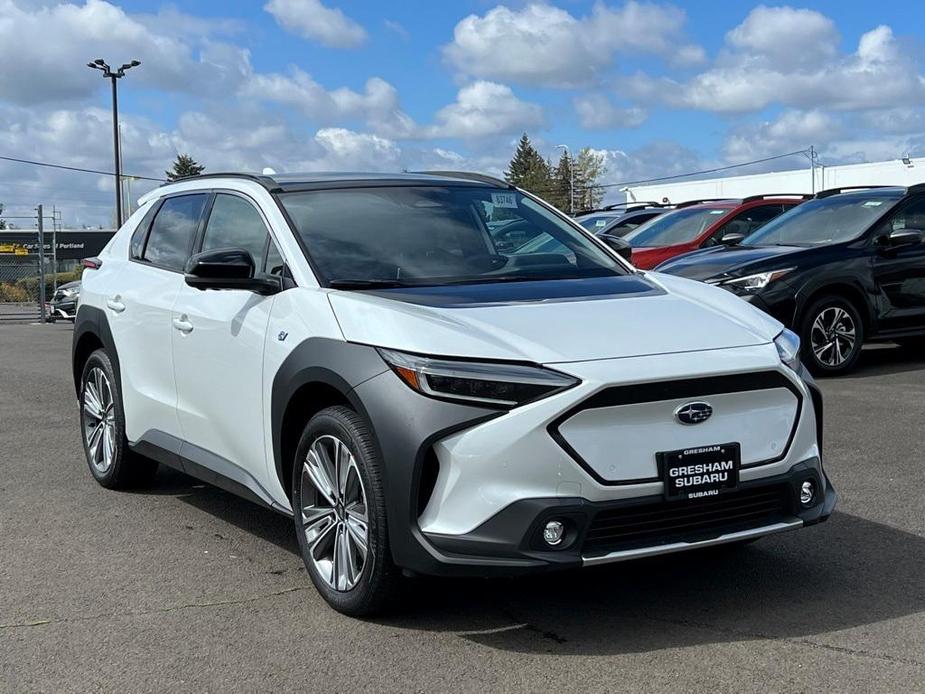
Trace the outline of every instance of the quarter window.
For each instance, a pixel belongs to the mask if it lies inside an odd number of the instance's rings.
[[[202,251],[224,248],[240,248],[250,253],[255,267],[259,267],[268,238],[268,232],[261,216],[255,207],[245,199],[233,195],[217,194],[208,221],[202,244]]]
[[[161,206],[154,220],[144,251],[143,259],[151,264],[171,270],[181,271],[184,267],[188,256],[194,235],[198,227],[207,195],[186,195],[167,198]]]

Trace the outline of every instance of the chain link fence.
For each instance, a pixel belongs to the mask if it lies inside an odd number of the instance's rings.
[[[0,253],[0,321],[35,320],[41,318],[40,289],[40,255],[19,253],[15,251],[11,253]]]

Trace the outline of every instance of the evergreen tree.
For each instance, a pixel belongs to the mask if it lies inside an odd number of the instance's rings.
[[[186,154],[178,154],[171,170],[165,171],[166,176],[168,181],[174,181],[181,178],[199,175],[204,171],[205,167],[199,164],[190,156]]]
[[[567,151],[563,151],[558,163],[552,172],[552,192],[546,195],[547,201],[566,213],[572,212],[572,174],[573,162]],[[575,211],[582,209],[578,206],[577,189],[578,183],[576,179],[575,204]]]
[[[508,182],[542,197],[546,195],[552,186],[550,167],[531,143],[528,136],[524,133],[512,158],[505,176]]]
[[[597,208],[600,204],[604,197],[604,190],[599,184],[599,179],[606,171],[603,154],[596,153],[590,148],[585,147],[580,151],[574,162],[575,172],[575,210],[588,210]]]

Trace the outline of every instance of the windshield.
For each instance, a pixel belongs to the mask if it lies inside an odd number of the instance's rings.
[[[576,220],[586,229],[593,232],[598,231],[604,227],[616,218],[614,215],[591,215],[589,216],[582,217]]]
[[[693,207],[665,213],[641,225],[623,237],[634,247],[649,247],[666,246],[691,242],[698,237],[710,226],[727,214],[731,208]]]
[[[902,196],[901,191],[860,194],[838,195],[808,201],[792,209],[771,221],[742,241],[742,245],[817,245],[850,240],[860,235]]]
[[[407,286],[562,279],[624,275],[627,269],[586,236],[540,204],[514,190],[476,186],[381,186],[285,193],[278,195],[304,245],[319,279],[330,286],[345,288],[365,288],[369,286]]]

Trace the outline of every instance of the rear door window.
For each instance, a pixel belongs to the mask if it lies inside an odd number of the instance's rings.
[[[161,268],[177,271],[182,271],[188,258],[195,234],[198,229],[208,194],[195,194],[167,198],[161,206],[154,220],[144,249],[143,260]]]

